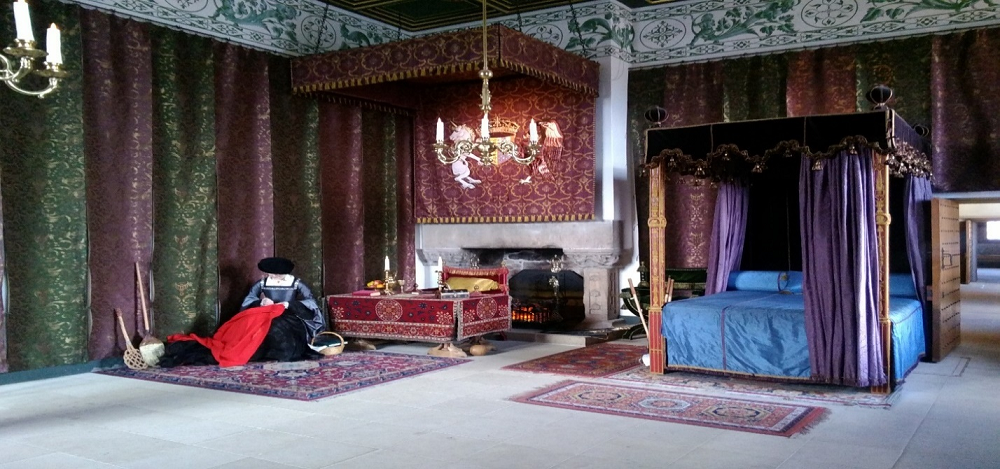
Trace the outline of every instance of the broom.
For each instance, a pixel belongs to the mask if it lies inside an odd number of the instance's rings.
[[[165,347],[163,343],[154,336],[150,334],[149,318],[146,306],[145,295],[139,263],[137,262],[135,266],[140,296],[140,300],[143,317],[144,331],[143,338],[139,346],[139,350],[145,363],[150,366],[157,366],[159,359],[165,354]]]
[[[114,312],[115,314],[126,344],[126,349],[123,356],[124,362],[127,367],[134,370],[139,370],[147,368],[147,364],[139,350],[135,349],[129,336],[126,328],[124,324],[120,310],[118,308],[114,308]]]

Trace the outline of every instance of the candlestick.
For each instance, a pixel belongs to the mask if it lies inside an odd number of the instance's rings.
[[[61,52],[61,32],[55,24],[51,24],[47,31],[46,43],[47,53],[47,62],[54,64],[61,64],[63,60]]]
[[[18,0],[13,5],[16,27],[16,38],[27,41],[34,41],[28,4],[23,0]]]

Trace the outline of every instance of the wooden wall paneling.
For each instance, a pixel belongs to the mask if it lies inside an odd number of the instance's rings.
[[[931,234],[932,264],[932,286],[931,351],[931,360],[935,362],[942,360],[961,342],[960,330],[961,234],[958,213],[958,203],[947,199],[933,198],[931,206],[932,230]]]

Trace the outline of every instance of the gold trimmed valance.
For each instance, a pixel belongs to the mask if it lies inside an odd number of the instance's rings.
[[[476,79],[475,72],[482,68],[482,28],[473,28],[366,47],[338,51],[292,59],[291,68],[293,93],[302,94],[340,90],[376,84],[437,77],[446,78]],[[488,26],[487,52],[490,66],[496,76],[515,74],[531,76],[585,94],[597,96],[599,86],[599,67],[597,63],[501,25]]]

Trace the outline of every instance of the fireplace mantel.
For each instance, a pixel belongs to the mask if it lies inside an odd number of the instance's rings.
[[[587,317],[580,328],[595,329],[610,327],[619,314],[618,272],[622,246],[622,224],[619,220],[565,222],[481,224],[418,224],[418,254],[426,265],[434,265],[439,256],[450,266],[469,266],[479,250],[527,251],[532,250],[560,250],[562,254],[563,268],[575,271],[584,277],[584,297]],[[508,265],[514,275],[520,269],[519,265]]]

